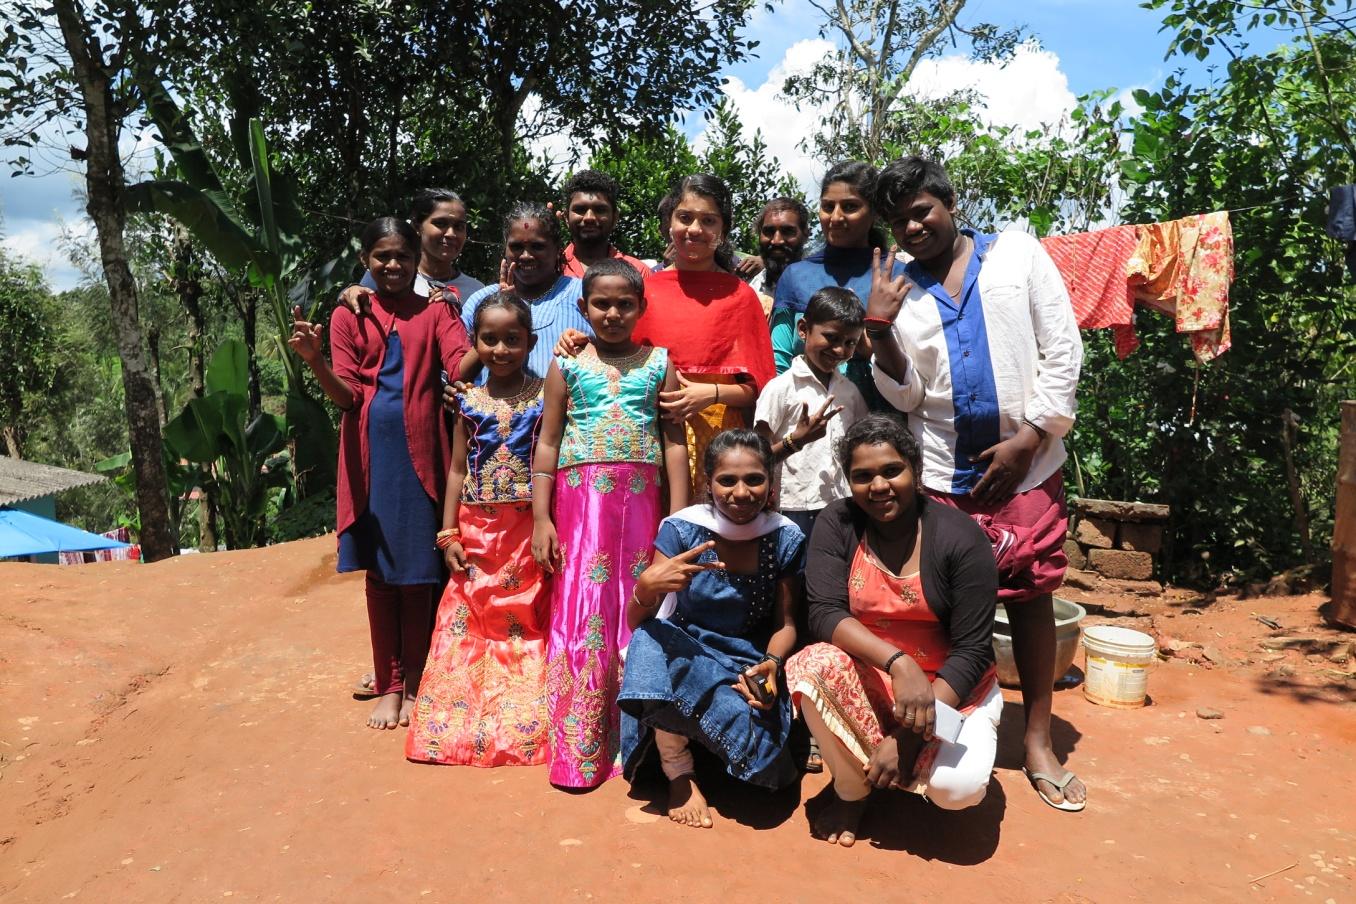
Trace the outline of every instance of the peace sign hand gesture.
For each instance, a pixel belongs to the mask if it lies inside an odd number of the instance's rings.
[[[306,363],[313,364],[321,359],[323,342],[323,324],[306,322],[301,306],[294,306],[293,311],[294,324],[292,334],[287,343]]]
[[[893,323],[899,315],[911,284],[903,274],[892,276],[895,259],[893,252],[883,254],[880,248],[872,248],[871,286],[867,304],[867,318],[871,320],[883,320]]]
[[[821,438],[826,434],[828,422],[834,417],[843,411],[843,406],[831,408],[835,399],[831,394],[814,415],[810,415],[808,403],[802,403],[801,410],[797,426],[792,434],[793,445],[799,448],[805,444]]]
[[[715,540],[710,540],[671,558],[661,558],[657,553],[656,560],[638,578],[634,594],[638,600],[662,600],[668,593],[676,593],[686,588],[693,577],[704,571],[719,570],[726,567],[722,562],[697,563],[697,559],[707,551],[715,547]]]

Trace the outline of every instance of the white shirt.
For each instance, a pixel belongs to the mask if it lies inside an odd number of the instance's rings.
[[[875,383],[885,399],[906,414],[924,457],[923,485],[942,493],[967,493],[988,465],[969,461],[973,455],[1016,434],[1025,418],[1048,433],[1017,493],[1039,486],[1062,466],[1067,456],[1061,439],[1072,428],[1076,409],[1075,394],[1082,361],[1082,345],[1070,299],[1061,276],[1037,239],[1021,231],[1006,231],[998,235],[972,235],[975,243],[959,302],[951,299],[936,281],[915,262],[904,270],[912,284],[893,330],[910,363],[902,381],[896,382],[874,365]]]
[[[858,388],[840,372],[833,371],[827,389],[814,373],[803,355],[797,355],[787,370],[767,383],[757,400],[755,411],[755,423],[767,425],[776,443],[798,424],[804,405],[808,405],[810,416],[818,411],[830,395],[835,397],[834,407],[842,406],[843,410],[827,422],[824,436],[805,445],[782,461],[778,468],[779,508],[783,511],[817,511],[837,499],[850,495],[846,477],[834,452],[838,441],[852,423],[868,414],[868,408]]]

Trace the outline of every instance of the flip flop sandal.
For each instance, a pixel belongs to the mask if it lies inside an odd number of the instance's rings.
[[[375,681],[371,684],[367,684],[367,679],[371,675],[366,675],[350,689],[354,698],[362,700],[371,699],[377,697],[378,695],[375,689]]]
[[[804,763],[804,773],[817,774],[823,773],[824,765],[817,741],[812,737],[809,750]]]
[[[1046,804],[1058,810],[1069,812],[1080,812],[1086,807],[1086,801],[1074,803],[1066,800],[1057,803],[1041,789],[1037,782],[1043,781],[1047,782],[1062,793],[1069,783],[1076,778],[1075,774],[1066,770],[1061,778],[1057,779],[1050,775],[1039,772],[1031,772],[1024,766],[1022,770],[1032,787]]]

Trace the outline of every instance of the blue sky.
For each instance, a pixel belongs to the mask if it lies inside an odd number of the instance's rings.
[[[1024,24],[1048,54],[1042,68],[1021,71],[1049,82],[1031,86],[1028,96],[1077,95],[1101,88],[1127,89],[1158,86],[1174,69],[1184,66],[1194,78],[1205,79],[1205,64],[1177,59],[1163,61],[1170,36],[1158,31],[1162,14],[1140,8],[1135,0],[969,0],[961,21],[993,21],[1005,25]],[[82,229],[83,214],[75,198],[76,176],[64,171],[42,176],[12,178],[0,172],[0,212],[7,249],[42,264],[54,289],[73,287],[79,277],[56,244],[59,220]],[[732,88],[743,87],[742,102],[753,125],[778,85],[768,77],[796,44],[817,37],[818,13],[803,0],[781,0],[770,14],[759,8],[751,21],[750,32],[761,41],[755,56],[726,73],[739,81]],[[786,164],[795,151],[773,147]],[[805,183],[812,183],[814,172],[797,172]],[[775,114],[769,116],[770,125],[778,122]]]

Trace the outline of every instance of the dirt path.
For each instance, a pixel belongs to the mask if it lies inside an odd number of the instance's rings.
[[[806,815],[827,782],[816,776],[781,796],[713,786],[719,821],[713,831],[684,830],[659,819],[644,787],[634,792],[620,779],[583,796],[552,790],[542,768],[484,770],[415,766],[401,759],[402,737],[362,726],[367,707],[345,693],[368,658],[360,578],[333,575],[332,537],[247,552],[186,557],[152,566],[118,563],[72,568],[0,564],[0,899],[7,901],[348,901],[378,895],[397,901],[530,900],[830,901],[981,900],[986,902],[1271,901],[1356,902],[1356,702],[1342,665],[1324,655],[1258,650],[1258,642],[1277,633],[1250,617],[1256,611],[1282,622],[1285,634],[1316,630],[1318,597],[1199,601],[1082,596],[1119,623],[1152,628],[1180,649],[1150,676],[1153,706],[1130,712],[1095,707],[1076,688],[1056,694],[1058,745],[1092,790],[1087,812],[1069,816],[1044,807],[1018,773],[1021,711],[1012,701],[1005,714],[996,778],[982,807],[953,815],[899,794],[884,799],[864,826],[872,841],[844,851],[810,839]],[[1254,886],[1248,880],[1292,863],[1297,865]],[[1222,719],[1201,719],[1197,708],[1218,709]]]

